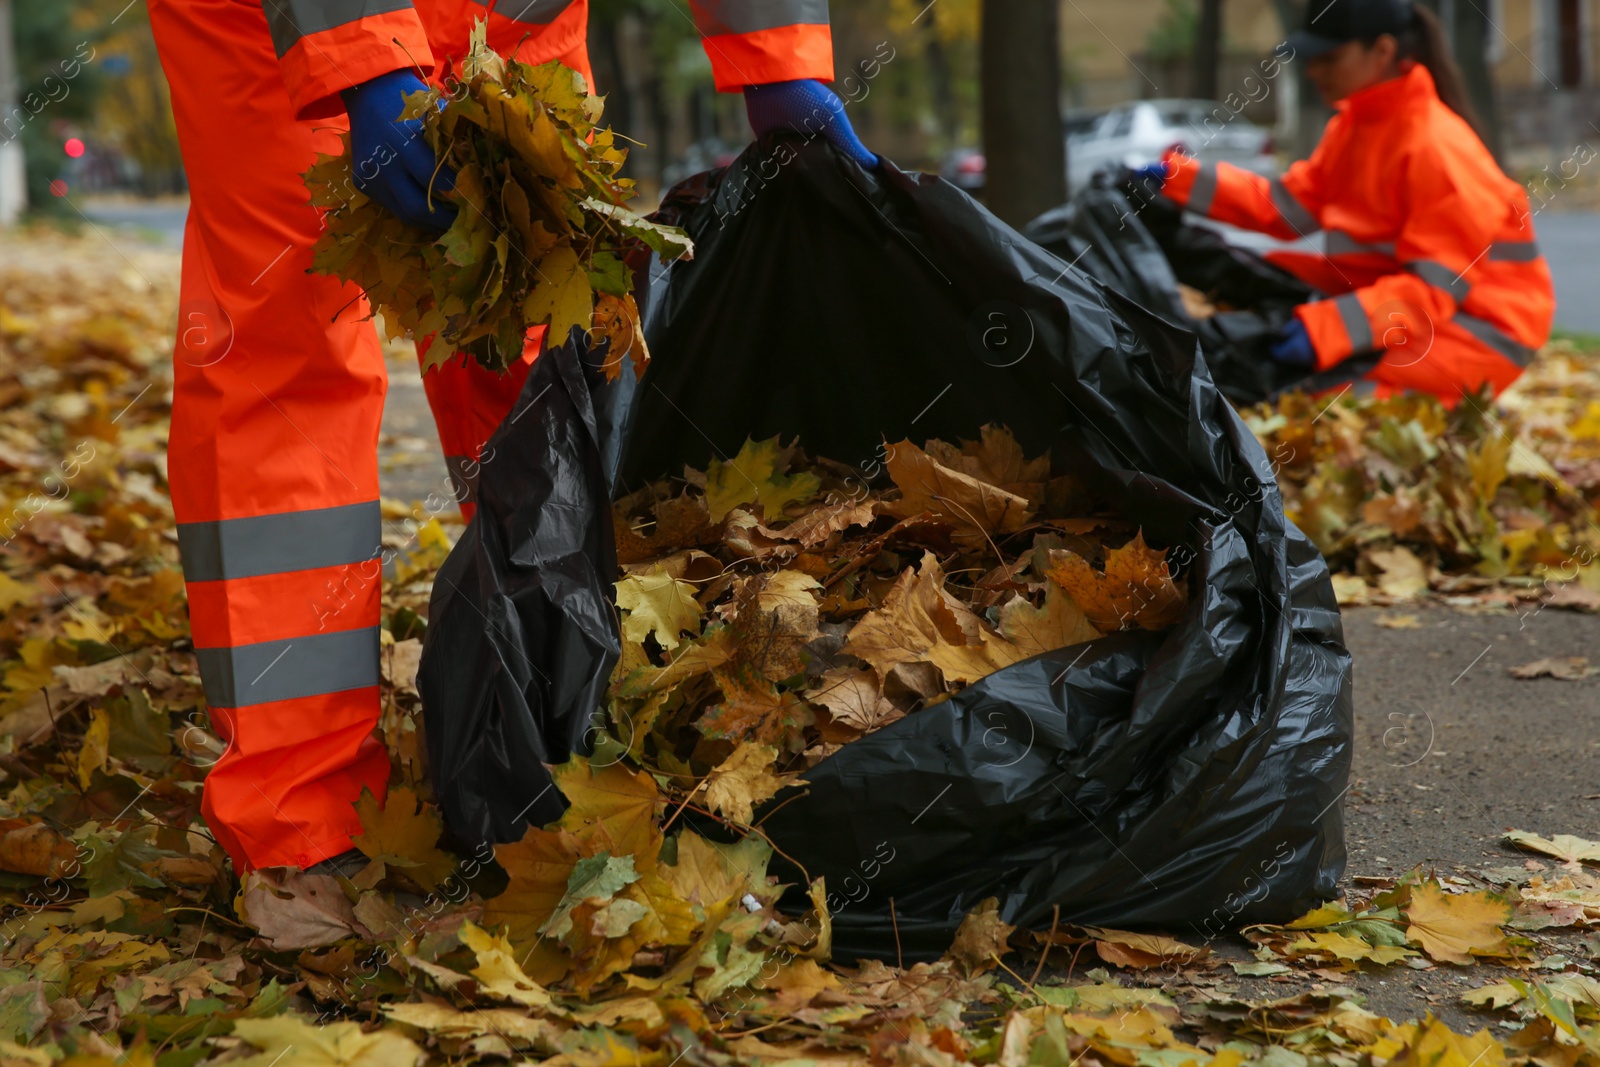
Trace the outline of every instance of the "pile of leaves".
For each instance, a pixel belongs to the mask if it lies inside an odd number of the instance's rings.
[[[456,219],[443,235],[406,224],[356,187],[356,175],[370,169],[375,161],[353,159],[347,134],[342,155],[320,156],[305,177],[314,205],[325,210],[326,229],[314,249],[314,270],[360,285],[379,312],[391,339],[405,335],[424,341],[424,369],[443,364],[455,352],[471,352],[485,367],[503,370],[522,356],[526,330],[544,324],[559,344],[575,326],[612,343],[608,370],[614,378],[625,354],[639,373],[648,359],[631,290],[630,253],[647,246],[665,259],[692,255],[692,244],[682,231],[650,222],[624,206],[634,195],[633,182],[618,175],[627,154],[609,128],[601,129],[602,99],[587,92],[583,77],[556,61],[534,67],[501,57],[486,45],[486,21],[478,20],[456,81],[408,97],[404,118],[421,120],[424,138],[454,175],[453,187],[436,180],[429,194],[457,207]]]
[[[1030,459],[1003,427],[986,427],[979,441],[886,444],[866,471],[803,455],[795,444],[747,441],[733,458],[645,487],[615,505],[618,555],[625,573],[616,586],[625,648],[611,688],[612,741],[634,761],[686,787],[685,803],[703,788],[708,807],[741,823],[784,783],[783,774],[805,769],[845,744],[1025,658],[1126,628],[1164,629],[1182,617],[1187,585],[1127,522],[1105,513],[1071,474],[1052,476],[1048,456]]]
[[[1341,577],[1337,583],[1342,602],[1393,602],[1431,589],[1454,595],[1500,589],[1547,591],[1570,585],[1560,599],[1600,611],[1600,356],[1569,341],[1553,341],[1518,383],[1496,401],[1469,395],[1451,410],[1430,395],[1407,395],[1386,399],[1292,395],[1244,413],[1276,469],[1288,514],[1316,543]]]

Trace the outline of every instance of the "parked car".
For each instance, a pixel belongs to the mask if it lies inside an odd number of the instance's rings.
[[[946,180],[973,195],[978,195],[983,188],[986,171],[986,159],[982,152],[971,148],[958,148],[948,153],[941,162],[940,175]]]
[[[1270,178],[1280,172],[1271,133],[1245,118],[1231,113],[1221,102],[1186,99],[1160,99],[1132,102],[1096,116],[1089,113],[1069,113],[1064,119],[1069,191],[1080,189],[1102,168],[1136,167],[1159,161],[1169,149],[1182,147],[1204,162],[1226,161]]]

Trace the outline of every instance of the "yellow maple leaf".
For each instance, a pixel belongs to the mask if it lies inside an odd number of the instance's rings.
[[[385,1029],[366,1034],[356,1022],[313,1024],[290,1014],[257,1019],[242,1018],[235,1021],[232,1034],[261,1050],[260,1054],[233,1061],[243,1067],[267,1067],[282,1060],[300,1067],[406,1067],[419,1061],[424,1054],[417,1045],[396,1030]]]
[[[594,307],[594,292],[581,262],[571,246],[563,244],[552,248],[538,264],[538,279],[523,305],[523,320],[526,325],[548,323],[550,343],[555,345],[564,344],[574,326],[587,331],[592,326]]]
[[[533,1008],[548,1009],[552,1003],[549,993],[521,969],[509,938],[502,935],[492,935],[469,921],[463,923],[458,935],[463,944],[475,954],[478,965],[471,971],[483,990],[491,995]]]
[[[931,512],[954,525],[956,541],[968,544],[983,544],[989,534],[1019,530],[1031,517],[1030,502],[979,477],[944,465],[908,440],[892,445],[885,466],[902,495],[884,506],[890,513],[902,518],[925,512]]]
[[[779,776],[772,771],[778,752],[771,746],[746,741],[739,744],[730,755],[709,774],[704,784],[706,802],[715,811],[738,823],[749,824],[753,819],[753,808],[787,786],[806,783],[795,779]]]
[[[1187,606],[1186,592],[1172,578],[1166,562],[1166,551],[1147,547],[1140,532],[1126,546],[1108,551],[1104,571],[1096,570],[1087,560],[1065,549],[1053,552],[1048,577],[1061,586],[1081,606],[1091,623],[1101,631],[1112,632],[1135,625],[1155,631],[1174,625],[1182,616]]]
[[[992,967],[997,959],[1008,952],[1008,939],[1016,927],[1004,922],[999,915],[997,898],[989,897],[964,917],[956,933],[948,955],[966,965],[970,973],[977,973]]]
[[[552,770],[555,783],[571,805],[560,821],[560,828],[571,832],[586,843],[589,856],[603,850],[617,856],[634,855],[641,868],[648,866],[659,851],[662,839],[654,818],[656,809],[663,801],[655,781],[647,772],[635,771],[616,763],[596,768],[580,756]]]
[[[1405,910],[1408,923],[1406,934],[1408,940],[1420,946],[1432,959],[1470,966],[1476,962],[1475,955],[1490,955],[1502,952],[1507,946],[1501,927],[1511,919],[1512,905],[1503,898],[1481,891],[1457,894],[1446,894],[1436,882],[1416,886]]]
[[[658,565],[642,573],[628,575],[616,583],[616,605],[627,613],[622,622],[623,635],[629,640],[641,642],[652,633],[663,649],[671,650],[679,645],[681,632],[698,633],[702,610],[695,598],[695,585],[679,580]]]
[[[779,466],[786,461],[785,451],[779,447],[779,438],[775,436],[760,443],[747,439],[736,456],[729,460],[713,460],[706,471],[706,498],[712,522],[720,522],[735,506],[759,502],[769,523],[781,516],[787,506],[811,500],[820,489],[820,480],[808,471],[786,476],[779,472]]]
[[[456,868],[456,858],[436,847],[443,830],[436,809],[430,804],[422,803],[408,786],[390,789],[385,803],[380,806],[371,791],[365,787],[355,805],[364,832],[352,839],[355,846],[371,859],[402,870],[419,884],[431,891]]]

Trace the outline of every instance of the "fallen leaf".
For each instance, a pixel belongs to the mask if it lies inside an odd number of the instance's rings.
[[[1475,964],[1477,956],[1500,954],[1507,946],[1501,927],[1512,918],[1512,905],[1505,900],[1482,891],[1448,895],[1435,884],[1424,884],[1413,888],[1406,912],[1408,941],[1418,944],[1434,960],[1465,965]]]
[[[787,786],[805,784],[799,780],[774,774],[773,765],[778,753],[773,747],[749,742],[743,742],[706,777],[704,788],[707,806],[737,823],[750,824],[754,817],[754,808]]]
[[[735,506],[759,502],[769,523],[781,516],[789,505],[802,503],[813,498],[820,489],[820,481],[808,471],[788,476],[782,472],[787,463],[788,450],[780,448],[778,436],[759,442],[747,439],[736,456],[729,460],[713,460],[706,471],[706,499],[712,521],[720,522]]]
[[[308,1023],[290,1014],[271,1018],[240,1018],[233,1022],[232,1034],[262,1051],[258,1054],[233,1060],[242,1067],[269,1067],[281,1060],[308,1067],[410,1067],[423,1059],[423,1052],[417,1045],[396,1030],[378,1030],[367,1034],[356,1022]]]
[[[1187,592],[1173,580],[1166,563],[1166,551],[1149,549],[1140,532],[1126,546],[1108,551],[1104,571],[1094,569],[1083,557],[1064,549],[1052,552],[1048,577],[1063,588],[1081,608],[1093,626],[1107,633],[1134,626],[1152,630],[1164,629],[1178,623],[1187,608]]]
[[[244,923],[256,930],[275,952],[315,948],[333,944],[358,932],[352,908],[335,877],[285,868],[265,868],[245,874],[235,904],[235,911]]]
[[[1510,675],[1515,678],[1525,680],[1547,677],[1562,680],[1574,681],[1583,679],[1600,672],[1595,668],[1590,666],[1586,657],[1580,656],[1546,657],[1518,666],[1509,668]]]
[[[995,965],[995,960],[1005,955],[1009,950],[1008,939],[1016,928],[1000,919],[997,899],[992,897],[986,899],[964,917],[958,928],[947,955],[965,965],[970,973],[979,973]]]
[[[695,588],[691,583],[680,581],[659,568],[643,573],[630,574],[616,582],[616,601],[618,608],[627,613],[622,622],[622,633],[628,640],[641,642],[648,636],[654,636],[663,649],[671,650],[679,646],[681,633],[699,633],[701,609],[695,598]]]

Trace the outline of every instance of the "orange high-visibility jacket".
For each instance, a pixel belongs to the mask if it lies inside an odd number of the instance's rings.
[[[1430,71],[1418,64],[1401,76],[1363,90],[1340,102],[1311,158],[1293,164],[1280,179],[1269,180],[1225,163],[1201,164],[1193,158],[1169,153],[1165,194],[1195,213],[1288,240],[1325,230],[1325,254],[1278,252],[1268,257],[1335,298],[1298,308],[1323,370],[1362,350],[1387,352],[1372,378],[1436,392],[1450,400],[1488,380],[1498,390],[1510,384],[1549,335],[1555,308],[1551,275],[1536,243],[1527,192],[1503,173],[1471,127],[1440,100]]]
[[[282,0],[280,0],[262,1],[297,118],[324,118],[343,111],[338,92],[382,74],[415,66],[430,74],[445,60],[465,55],[474,18],[488,16],[488,45],[533,65],[570,55],[586,42],[589,0]],[[798,79],[833,80],[832,47],[827,0],[690,0],[694,20],[711,63],[717,90],[732,91],[751,85]]]

